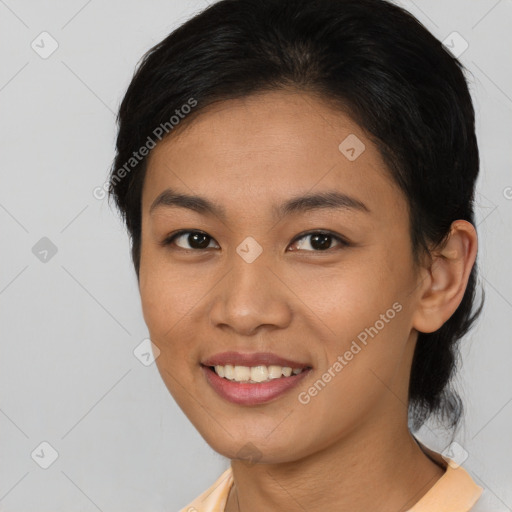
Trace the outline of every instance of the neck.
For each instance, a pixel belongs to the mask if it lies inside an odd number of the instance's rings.
[[[263,510],[286,510],[292,512],[314,511],[331,512],[364,512],[371,510],[382,512],[393,512],[406,511],[419,501],[444,473],[443,469],[425,454],[408,430],[406,419],[398,425],[376,425],[374,421],[365,427],[360,425],[348,436],[322,450],[300,460],[275,464],[260,464],[250,465],[240,460],[231,460],[234,482],[225,508],[225,512],[255,512]]]

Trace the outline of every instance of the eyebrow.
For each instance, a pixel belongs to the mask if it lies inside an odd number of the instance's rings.
[[[314,210],[341,210],[358,211],[366,213],[371,213],[370,209],[360,200],[346,194],[335,191],[326,191],[317,193],[310,193],[305,195],[293,197],[280,205],[274,205],[273,209],[274,215],[277,219],[296,213],[302,213]],[[208,214],[213,215],[225,220],[227,217],[225,208],[215,202],[200,196],[179,193],[171,189],[166,189],[154,200],[150,207],[149,212],[151,214],[157,209],[163,207],[178,207],[188,209],[203,214]]]

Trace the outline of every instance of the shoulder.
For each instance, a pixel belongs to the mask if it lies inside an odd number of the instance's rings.
[[[475,508],[480,501],[484,489],[477,484],[466,470],[452,459],[445,457],[422,444],[418,442],[423,451],[435,462],[445,469],[444,473],[441,477],[427,492],[408,512],[429,512],[434,510],[438,512],[485,512],[480,508]]]
[[[233,482],[233,479],[231,467],[228,467],[209,488],[202,493],[188,505],[180,510],[179,512],[224,512],[224,510],[228,495]]]

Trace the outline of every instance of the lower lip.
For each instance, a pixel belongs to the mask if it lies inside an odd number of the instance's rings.
[[[277,398],[293,388],[312,370],[308,368],[296,375],[274,379],[267,382],[257,383],[246,383],[231,381],[217,375],[215,371],[208,367],[200,365],[209,383],[220,396],[229,401],[241,405],[254,405],[266,403]]]

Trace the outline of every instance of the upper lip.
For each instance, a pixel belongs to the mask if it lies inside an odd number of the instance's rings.
[[[203,366],[215,366],[217,365],[224,366],[229,364],[235,366],[256,366],[261,365],[265,366],[274,365],[285,367],[298,368],[310,368],[308,364],[290,360],[269,352],[244,353],[233,351],[224,352],[216,354],[202,361]]]

